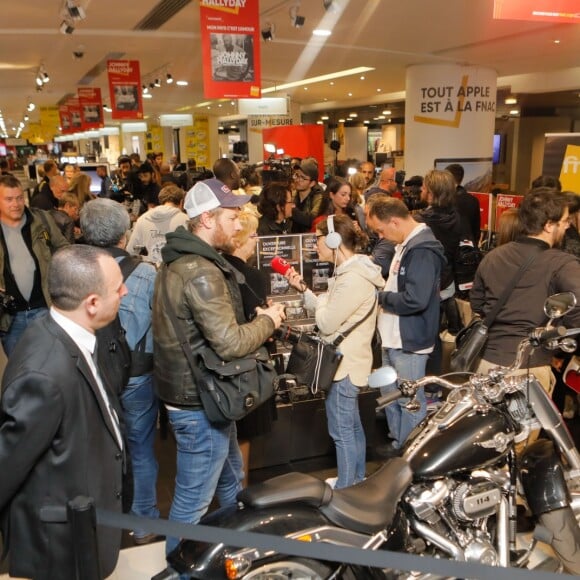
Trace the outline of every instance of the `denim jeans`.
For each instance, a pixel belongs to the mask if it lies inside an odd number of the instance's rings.
[[[168,410],[168,417],[176,439],[177,449],[177,469],[174,496],[169,515],[170,520],[186,523],[198,523],[200,519],[207,511],[215,494],[221,507],[235,505],[237,494],[241,490],[244,473],[242,459],[237,440],[237,435],[235,422],[222,426],[217,426],[209,422],[203,410]],[[178,538],[167,537],[166,550],[169,554],[179,543]]]
[[[385,411],[390,435],[394,439],[393,447],[401,448],[411,432],[426,416],[426,400],[424,390],[422,387],[417,393],[416,399],[420,404],[420,409],[414,413],[405,409],[404,405],[408,403],[409,398],[403,398],[386,407]],[[418,354],[392,348],[383,348],[383,365],[389,365],[395,368],[399,379],[415,380],[424,377],[428,354]],[[396,389],[396,383],[381,388],[381,394],[384,395]]]
[[[10,327],[7,332],[2,332],[0,337],[6,355],[8,358],[15,348],[18,341],[28,326],[34,319],[42,317],[48,313],[48,309],[45,307],[41,307],[28,310],[20,311],[15,314],[12,320]]]
[[[358,400],[359,390],[350,380],[348,376],[343,379],[333,383],[325,401],[329,433],[334,441],[336,450],[338,473],[338,477],[335,487],[336,489],[350,486],[363,480],[365,476],[366,452],[366,440],[360,417]]]
[[[158,469],[154,448],[158,410],[158,400],[154,392],[152,373],[137,377],[132,377],[120,396],[126,428],[126,437],[132,464],[134,484],[134,494],[131,513],[136,516],[152,518],[159,518],[159,512],[157,508],[156,488]],[[146,536],[147,532],[136,529],[133,534],[137,538]]]

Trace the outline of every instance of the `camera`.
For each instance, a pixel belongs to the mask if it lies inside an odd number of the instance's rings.
[[[4,291],[0,291],[0,313],[6,313],[12,315],[16,314],[16,299],[12,296]]]

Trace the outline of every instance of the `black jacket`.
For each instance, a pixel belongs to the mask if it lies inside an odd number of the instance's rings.
[[[507,366],[514,361],[518,343],[533,329],[546,323],[547,319],[543,311],[544,300],[552,294],[564,291],[571,291],[580,297],[580,260],[557,249],[550,248],[545,242],[529,237],[524,237],[498,247],[487,254],[477,270],[473,286],[470,292],[470,300],[473,311],[484,316],[492,309],[504,289],[530,254],[537,254],[535,261],[521,276],[489,331],[488,339],[483,354],[483,359],[495,364]],[[575,308],[561,323],[568,327],[580,327],[580,308]],[[551,353],[538,350],[530,363],[531,367],[549,364]]]
[[[94,498],[96,507],[121,512],[122,502],[123,453],[118,445],[110,417],[98,392],[98,388],[86,360],[74,342],[51,317],[47,316],[31,322],[10,358],[3,378],[0,425],[0,506],[3,539],[9,554],[9,571],[12,576],[51,580],[68,580],[75,578],[74,555],[71,546],[71,526],[66,520],[66,503],[80,495]],[[103,577],[110,575],[116,566],[121,540],[121,530],[97,526],[98,554]],[[122,416],[118,400],[110,399],[118,415]]]

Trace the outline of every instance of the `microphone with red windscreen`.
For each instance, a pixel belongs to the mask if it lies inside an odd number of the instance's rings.
[[[271,261],[271,267],[273,271],[284,276],[287,272],[292,266],[288,261],[283,258],[279,256],[275,256]]]

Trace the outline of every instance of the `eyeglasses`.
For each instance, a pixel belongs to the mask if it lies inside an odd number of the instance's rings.
[[[294,174],[293,177],[294,180],[309,181],[310,181],[310,178],[307,176],[302,175],[298,174]]]
[[[325,236],[326,235],[318,234],[320,235],[316,235],[316,240],[318,241],[320,238],[324,238]]]

